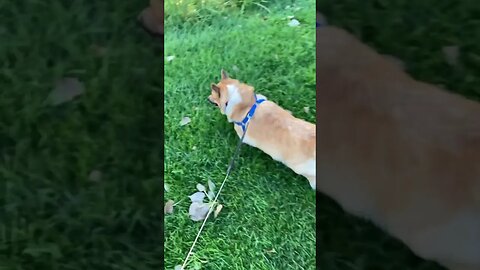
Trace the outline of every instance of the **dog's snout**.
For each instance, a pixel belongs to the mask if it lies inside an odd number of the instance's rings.
[[[206,99],[212,104],[216,106],[218,105],[209,98]]]

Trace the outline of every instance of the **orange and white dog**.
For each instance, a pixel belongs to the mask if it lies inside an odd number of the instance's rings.
[[[334,27],[323,26],[317,29],[317,108],[319,127],[322,131],[319,140],[319,180],[318,190],[334,199],[348,212],[367,218],[406,244],[420,257],[437,261],[452,270],[480,270],[480,103],[448,92],[433,85],[417,81],[397,66],[344,30]]]
[[[244,142],[263,151],[272,157],[273,159],[281,162],[297,173],[307,178],[312,188],[315,189],[316,185],[316,125],[297,118],[273,102],[268,100],[263,95],[255,94],[253,87],[230,77],[223,69],[221,72],[221,81],[217,84],[211,84],[211,94],[208,98],[209,101],[219,107],[221,113],[227,116],[228,121],[235,124],[234,128],[240,138],[248,125],[244,139]]]

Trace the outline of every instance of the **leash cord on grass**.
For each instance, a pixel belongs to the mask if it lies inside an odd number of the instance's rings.
[[[214,199],[212,204],[210,205],[209,210],[200,228],[184,261],[181,267],[182,270],[185,270],[185,268],[194,248],[203,229],[209,216],[213,210],[213,206],[214,207],[227,179],[229,176],[233,167],[235,160],[238,156],[240,152],[241,146],[243,142],[246,133],[249,125],[249,123],[247,123],[247,124],[240,140],[237,145],[236,149],[229,164],[226,175]]]

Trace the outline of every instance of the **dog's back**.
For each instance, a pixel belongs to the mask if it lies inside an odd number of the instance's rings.
[[[283,163],[289,167],[298,174],[305,176],[309,181],[310,185],[315,189],[316,171],[316,130],[315,125],[293,116],[288,112],[273,102],[265,101],[257,110],[254,121],[251,122],[247,133],[246,142],[251,145],[257,147],[269,155],[274,159]],[[240,136],[241,130],[237,127],[237,131]]]

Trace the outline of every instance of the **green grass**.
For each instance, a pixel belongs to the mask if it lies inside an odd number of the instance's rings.
[[[361,1],[347,0],[343,1],[323,0],[318,2],[318,10],[325,15],[330,23],[348,30],[381,53],[393,55],[404,61],[410,74],[420,80],[444,86],[449,90],[475,100],[480,100],[480,91],[478,87],[480,80],[479,72],[480,68],[480,23],[478,16],[480,9],[476,1],[435,1],[431,0],[419,1]],[[338,205],[323,196],[320,196],[318,223],[319,224],[318,243],[320,250],[318,261],[320,269],[339,270],[433,270],[444,269],[437,265],[417,258],[404,246],[369,223],[346,214]],[[457,45],[460,49],[459,66],[455,68],[448,65],[442,53],[442,46]]]
[[[269,0],[188,0],[166,0],[164,6],[165,14],[165,18],[170,27],[170,31],[174,27],[185,28],[200,23],[206,24],[210,23],[212,19],[218,18],[220,16],[227,16],[231,14],[245,14],[245,12],[269,11],[268,5],[273,1]],[[285,5],[291,4],[295,1],[281,1]]]
[[[163,264],[162,251],[162,190],[163,158],[162,95],[163,75],[161,44],[150,37],[136,23],[136,15],[147,5],[147,1],[68,1],[54,0],[47,3],[40,1],[25,2],[8,0],[0,3],[0,41],[0,170],[0,269],[136,269],[159,269]],[[75,100],[56,107],[44,106],[43,102],[53,88],[56,81],[65,76],[78,77],[85,85],[85,93]],[[88,180],[88,176],[95,168],[103,173],[102,180],[95,182]],[[104,55],[96,55],[91,45],[104,47]]]
[[[285,9],[286,4],[268,6],[270,13],[260,8],[244,12],[231,12],[227,15],[220,15],[187,27],[180,27],[176,21],[167,21],[165,32],[165,55],[175,55],[175,60],[165,63],[165,182],[170,185],[171,191],[165,194],[165,199],[182,200],[173,214],[165,216],[165,264],[167,270],[182,263],[201,224],[190,220],[188,216],[189,200],[187,196],[195,192],[195,185],[211,179],[219,186],[225,174],[229,160],[238,140],[232,126],[218,110],[207,102],[211,83],[219,80],[221,68],[225,68],[231,76],[253,85],[258,91],[300,117],[315,123],[315,52],[314,3],[310,1],[301,1],[296,3],[301,9],[297,11]],[[196,247],[189,269],[315,269],[315,195],[306,180],[257,149],[244,145],[236,167],[220,196],[220,201],[224,207],[218,218],[208,222]],[[298,29],[287,26],[287,15],[295,15],[302,24]],[[179,122],[185,116],[191,117],[191,123],[180,127]],[[310,113],[304,112],[303,107],[311,107]]]

